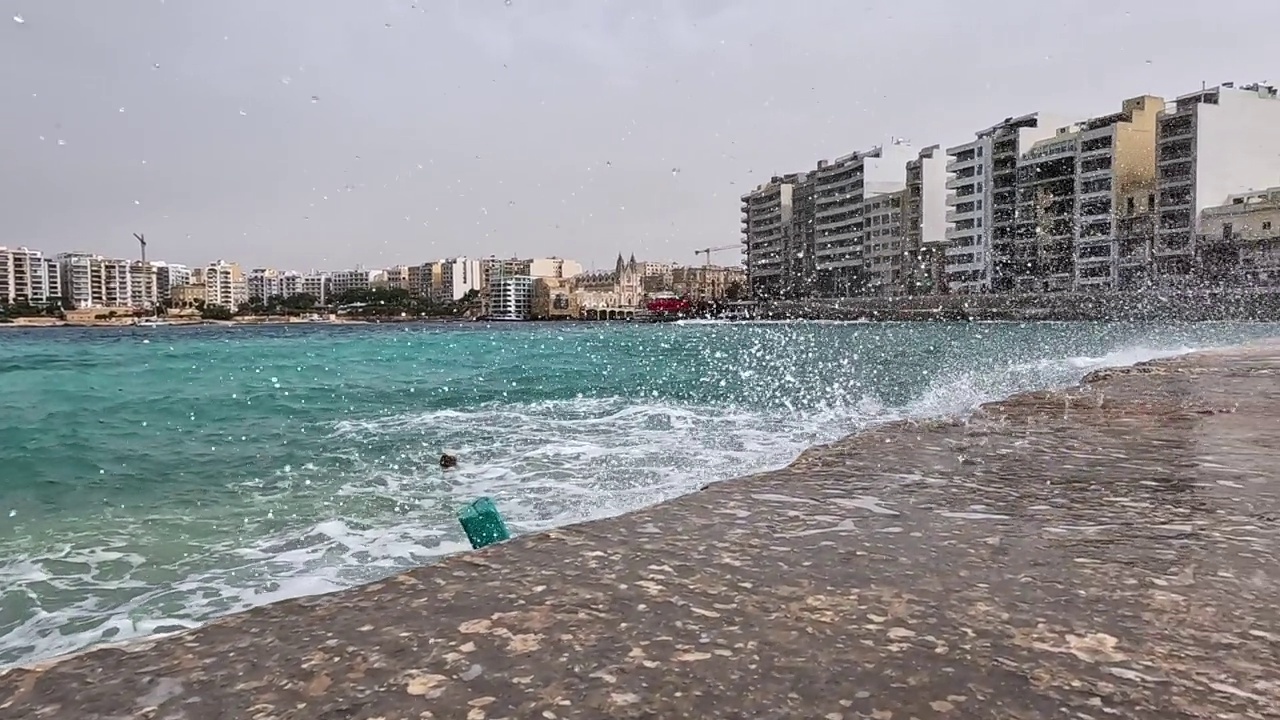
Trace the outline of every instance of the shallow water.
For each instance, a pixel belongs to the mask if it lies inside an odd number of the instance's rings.
[[[478,494],[494,497],[518,533],[626,511],[689,492],[708,482],[784,466],[807,446],[835,439],[874,422],[960,412],[1020,390],[1067,385],[1094,369],[1280,334],[1278,325],[1002,324],[797,323],[610,325],[396,326],[3,331],[0,335],[0,667],[98,643],[194,625],[210,617],[281,599],[365,582],[467,547],[453,513]],[[462,465],[446,475],[435,464],[442,449],[458,453]]]

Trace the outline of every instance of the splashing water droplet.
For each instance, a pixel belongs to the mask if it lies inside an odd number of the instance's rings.
[[[390,23],[385,23],[383,27],[389,29],[393,27],[392,26]]]
[[[318,95],[312,95],[310,98],[310,102],[313,104],[318,103],[320,99]]]
[[[159,64],[158,62],[153,64],[153,69],[159,69],[160,67],[160,62]]]
[[[135,200],[134,203],[136,205],[140,205],[140,201],[139,200]]]
[[[281,83],[287,85],[291,83],[291,78],[288,76],[283,76],[280,80]]]
[[[674,176],[678,175],[680,172],[680,168],[674,166],[671,170],[671,174]]]
[[[239,112],[239,115],[244,116],[248,115],[247,114],[245,110],[241,109]]]
[[[512,4],[512,0],[504,0],[504,4],[507,6],[511,6]]]
[[[13,17],[13,21],[18,24],[25,24],[25,18],[20,14],[15,14]]]
[[[65,146],[67,142],[63,139],[58,139],[57,141],[57,145],[60,146]]]

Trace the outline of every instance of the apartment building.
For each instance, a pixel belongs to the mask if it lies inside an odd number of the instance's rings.
[[[906,169],[906,184],[902,204],[903,251],[906,264],[901,292],[912,295],[937,293],[944,287],[946,236],[947,227],[946,211],[947,156],[938,144],[922,149],[916,158],[908,163]]]
[[[535,277],[563,279],[569,279],[583,272],[583,268],[581,264],[575,261],[554,257],[548,258],[536,258],[523,261],[523,273]]]
[[[1165,101],[1157,96],[1145,95],[1122,101],[1120,112],[1083,121],[1079,125],[1073,227],[1073,253],[1074,277],[1072,288],[1077,291],[1136,289],[1149,283],[1156,194],[1156,126]]]
[[[1017,261],[1007,256],[1013,251],[1016,223],[1018,161],[1036,142],[1052,137],[1065,123],[1039,112],[1006,119],[976,134],[973,141],[948,149],[947,213],[946,283],[951,293],[989,292],[994,286],[1009,285],[1008,281],[994,282],[997,267],[1006,268]]]
[[[814,268],[821,277],[826,292],[839,296],[858,295],[866,290],[871,260],[865,253],[864,242],[867,236],[863,215],[865,201],[876,196],[900,192],[906,188],[906,164],[916,157],[917,151],[904,140],[895,138],[884,145],[862,152],[857,152],[829,161],[820,161],[813,174],[814,188]]]
[[[463,298],[468,292],[475,291],[479,292],[483,289],[484,284],[481,261],[464,257],[459,257],[439,261],[439,275],[437,300],[445,302],[455,302]]]
[[[528,320],[532,315],[535,298],[535,284],[538,279],[528,275],[513,275],[502,277],[495,277],[487,287],[482,303],[484,315],[494,320]]]
[[[1196,262],[1202,278],[1212,284],[1224,284],[1236,286],[1280,288],[1280,185],[1262,190],[1230,196],[1221,204],[1204,209],[1201,213]]]
[[[297,294],[305,294],[316,298],[317,303],[323,305],[327,303],[331,292],[330,283],[330,276],[325,273],[312,272],[298,276],[296,282]]]
[[[157,297],[157,302],[166,302],[172,299],[172,288],[182,285],[189,285],[191,281],[191,269],[185,265],[156,261],[151,261],[156,273]]]
[[[353,270],[342,270],[329,273],[328,289],[334,297],[353,290],[368,290],[372,287],[376,272],[365,269],[362,265]]]
[[[410,268],[406,265],[398,265],[384,270],[385,288],[410,291]]]
[[[793,220],[795,191],[798,185],[808,182],[804,173],[794,173],[775,177],[742,196],[742,238],[747,275],[751,296],[759,298],[782,296],[786,283],[787,256],[785,235]]]
[[[150,262],[134,261],[129,263],[128,270],[129,306],[134,308],[149,309],[155,308],[160,301],[159,286],[156,268]]]
[[[120,308],[132,306],[132,293],[130,287],[130,260],[108,258],[84,252],[60,253],[57,258],[64,299],[74,308],[80,309],[98,307]]]
[[[249,300],[248,287],[246,277],[238,264],[218,260],[193,272],[193,283],[204,286],[204,302],[211,306],[219,306],[233,310]]]
[[[1000,293],[1014,292],[1025,293],[1071,291],[1074,278],[1074,229],[1077,212],[1076,199],[1076,181],[1079,158],[1079,127],[1073,125],[1058,129],[1053,137],[1037,141],[1019,157],[1016,171],[1015,218],[1013,235],[992,239],[992,291]]]
[[[41,252],[24,247],[9,248],[0,245],[0,304],[18,304],[45,305],[59,302],[62,298],[62,286],[58,263],[53,258],[45,258]]]
[[[1202,211],[1230,197],[1275,185],[1280,173],[1280,106],[1276,87],[1260,84],[1236,85],[1227,83],[1179,97],[1160,114],[1157,131],[1157,219],[1153,252],[1157,283],[1178,286],[1194,281],[1194,261]]]
[[[867,198],[864,202],[862,211],[863,237],[862,242],[864,261],[864,292],[869,295],[900,294],[905,285],[904,266],[910,268],[909,262],[904,264],[905,239],[902,206],[906,188],[899,191],[880,194]]]
[[[255,303],[265,302],[267,298],[275,296],[282,295],[282,274],[274,268],[253,268],[246,275],[246,292],[249,301]]]

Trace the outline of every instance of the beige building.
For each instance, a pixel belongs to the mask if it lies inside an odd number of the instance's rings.
[[[1280,286],[1280,186],[1254,192],[1229,196],[1222,205],[1206,208],[1201,213],[1199,224],[1201,232],[1197,245],[1197,263],[1204,279],[1212,283],[1274,288]]]
[[[218,260],[206,266],[193,270],[192,279],[193,284],[204,286],[204,304],[212,306],[219,306],[233,310],[249,300],[247,279],[238,264]]]
[[[743,268],[706,265],[677,267],[672,270],[672,285],[671,290],[676,296],[683,297],[693,301],[717,301],[729,299],[744,299],[749,291],[747,273]],[[730,298],[736,292],[737,298]]]
[[[192,308],[206,304],[206,286],[202,284],[184,284],[170,287],[170,304],[176,308]]]
[[[644,299],[643,277],[640,264],[631,256],[630,261],[626,260],[619,254],[613,272],[585,272],[572,277],[572,286],[585,314],[589,314],[594,311],[617,309],[635,309],[640,307]]]
[[[1076,179],[1076,211],[1074,219],[1074,289],[1133,289],[1148,284],[1153,239],[1157,189],[1156,166],[1156,138],[1158,118],[1165,105],[1163,98],[1147,95],[1124,100],[1119,113],[1081,122],[1079,134],[1079,161]]]
[[[582,318],[582,309],[579,295],[574,293],[571,280],[558,278],[536,278],[534,282],[534,294],[532,310],[532,318],[540,320],[563,320]]]
[[[523,261],[525,265],[523,273],[534,277],[562,279],[569,279],[583,272],[583,268],[581,264],[575,261],[554,257],[549,258],[536,258]]]

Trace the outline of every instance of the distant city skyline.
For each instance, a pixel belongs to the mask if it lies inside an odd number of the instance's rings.
[[[837,156],[903,136],[917,146],[954,145],[1000,117],[1039,110],[1081,119],[1110,111],[1115,98],[1151,93],[1172,97],[1198,82],[1249,81],[1275,64],[1269,44],[1240,36],[1235,17],[1264,28],[1280,22],[1280,5],[1228,0],[1205,6],[1087,1],[1048,22],[1039,6],[983,0],[962,6],[937,0],[902,4],[827,0],[788,5],[761,0],[666,0],[643,8],[616,1],[349,4],[330,1],[184,3],[0,0],[0,152],[5,158],[0,245],[136,257],[132,232],[147,233],[150,257],[197,265],[223,257],[247,267],[311,268],[380,267],[459,255],[556,255],[607,268],[617,253],[696,264],[695,249],[733,243],[739,238],[738,197],[780,168],[806,169],[812,158]]]

